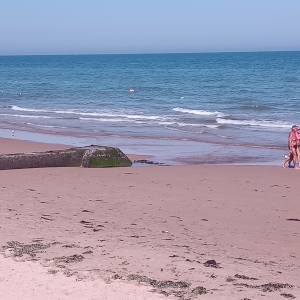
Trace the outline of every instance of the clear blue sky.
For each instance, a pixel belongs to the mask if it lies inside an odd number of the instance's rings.
[[[300,50],[300,0],[50,0],[0,0],[0,55],[39,54],[90,54],[113,53],[147,53],[245,51]]]

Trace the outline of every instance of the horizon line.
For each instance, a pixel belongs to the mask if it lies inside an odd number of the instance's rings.
[[[109,55],[158,55],[179,54],[207,54],[238,53],[258,53],[279,52],[300,52],[300,50],[259,50],[255,51],[215,51],[193,52],[159,52],[131,53],[86,53],[64,54],[0,54],[0,57],[15,56],[78,56]]]

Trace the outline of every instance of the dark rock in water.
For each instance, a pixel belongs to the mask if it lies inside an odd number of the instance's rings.
[[[219,268],[219,264],[214,260],[209,260],[205,262],[204,265],[206,267],[210,267]]]
[[[131,166],[132,162],[128,158],[120,149],[112,147],[100,146],[91,145],[93,146],[73,148],[61,150],[42,152],[11,154],[6,154],[0,155],[0,170],[31,168],[60,167],[79,167],[92,168],[115,167],[124,167]]]
[[[144,164],[151,165],[166,166],[167,166],[166,164],[153,161],[144,159],[140,160],[135,160],[134,163]]]

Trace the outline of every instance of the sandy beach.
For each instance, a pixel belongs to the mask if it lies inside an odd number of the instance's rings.
[[[30,169],[1,171],[0,232],[0,289],[1,299],[9,300],[50,299],[94,300],[169,299],[231,299],[238,300],[300,298],[300,230],[299,171],[271,166],[214,166],[194,165],[190,166],[149,166],[99,169],[63,168]],[[45,144],[7,139],[0,139],[0,153],[13,153],[62,149],[68,146]],[[129,155],[132,160],[137,158]]]

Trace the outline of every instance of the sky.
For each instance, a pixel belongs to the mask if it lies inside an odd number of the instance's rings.
[[[300,0],[50,0],[0,0],[0,55],[29,55],[64,54],[167,53],[230,52],[257,51],[300,51]]]

